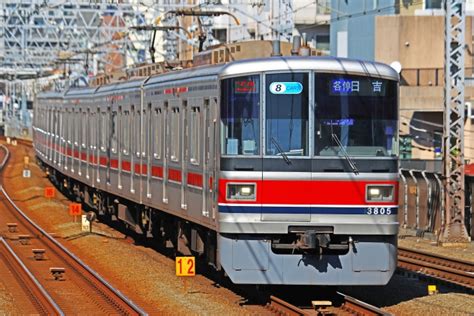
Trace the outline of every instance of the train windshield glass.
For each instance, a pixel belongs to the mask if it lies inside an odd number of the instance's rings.
[[[278,74],[266,74],[265,123],[265,141],[266,155],[297,156],[308,156],[308,114],[309,108],[308,95],[308,73],[278,73]]]
[[[350,156],[369,156],[388,157],[398,155],[397,125],[397,83],[391,80],[362,76],[331,74],[315,74],[315,155],[320,156],[343,156],[345,151]]]
[[[251,75],[222,80],[221,108],[222,140],[222,155],[260,155],[260,144],[259,140],[260,130],[260,75]]]

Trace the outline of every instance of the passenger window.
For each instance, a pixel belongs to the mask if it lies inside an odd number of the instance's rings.
[[[81,130],[81,134],[82,148],[86,149],[86,143],[87,131],[86,124],[87,120],[87,116],[86,112],[82,112],[82,117]]]
[[[128,154],[129,156],[130,144],[130,112],[128,111],[124,111],[124,114],[122,118],[122,125],[123,129],[122,133],[123,137],[123,154],[127,156]]]
[[[72,112],[73,117],[74,131],[74,145],[75,147],[79,147],[79,141],[80,129],[79,131],[80,125],[79,127],[80,119],[76,120],[76,117],[79,118],[80,112]]]
[[[111,131],[111,152],[115,154],[117,154],[117,113],[115,110],[113,113],[112,111],[111,127],[110,125]]]
[[[71,111],[66,113],[67,120],[67,124],[68,134],[67,138],[68,144],[73,145],[74,139],[74,122]]]
[[[100,121],[101,119],[100,126],[100,130],[101,128],[100,135],[100,149],[102,152],[106,152],[106,148],[107,148],[106,144],[107,136],[107,127],[106,123],[107,123],[106,117],[106,113],[105,112],[101,112],[103,113],[100,113]]]
[[[179,161],[180,147],[180,126],[179,122],[180,114],[179,108],[175,107],[173,107],[171,113],[171,137],[170,141],[171,141],[170,147],[171,151],[171,155],[170,159],[173,161],[177,162]]]
[[[135,113],[135,124],[134,128],[135,136],[135,142],[134,140],[135,146],[135,153],[137,157],[140,157],[141,143],[141,138],[140,119],[140,113],[141,112],[137,111]]]
[[[89,134],[90,146],[94,151],[96,144],[96,138],[95,140],[96,135],[95,134],[96,124],[94,124],[96,118],[95,113],[91,113],[90,118],[90,122]]]
[[[192,107],[190,114],[191,115],[190,124],[190,131],[191,135],[190,140],[190,161],[192,164],[199,165],[199,154],[200,142],[201,120],[201,115],[199,107]]]
[[[153,150],[154,154],[153,155],[155,159],[161,159],[162,146],[162,142],[161,131],[163,123],[163,119],[162,110],[157,108],[154,112],[153,125]]]

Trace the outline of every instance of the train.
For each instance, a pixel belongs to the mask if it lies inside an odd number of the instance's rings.
[[[37,159],[54,182],[73,197],[113,221],[118,221],[144,238],[150,238],[178,254],[195,256],[203,263],[223,272],[234,284],[279,285],[383,285],[389,282],[397,265],[398,203],[398,174],[399,74],[389,66],[381,63],[331,57],[297,56],[276,56],[241,60],[167,72],[138,79],[64,91],[38,93],[34,109],[34,147]]]

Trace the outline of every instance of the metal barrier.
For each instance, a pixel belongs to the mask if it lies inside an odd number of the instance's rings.
[[[431,237],[436,238],[445,222],[444,213],[444,190],[443,183],[439,174],[423,170],[407,169],[400,169],[400,187],[403,188],[399,193],[400,209],[404,210],[398,214],[401,228],[401,235],[406,234],[420,236],[431,235]]]

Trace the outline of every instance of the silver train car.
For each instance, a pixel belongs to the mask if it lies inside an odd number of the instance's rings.
[[[94,88],[71,89],[63,93],[42,93],[37,96],[34,119],[34,145],[38,159],[58,186],[75,198],[114,220],[122,221],[129,228],[185,255],[194,255],[227,275],[234,283],[245,284],[325,285],[383,285],[389,281],[396,267],[398,222],[398,74],[387,65],[346,59],[314,57],[271,57],[189,69],[152,76],[145,79],[105,85]]]

